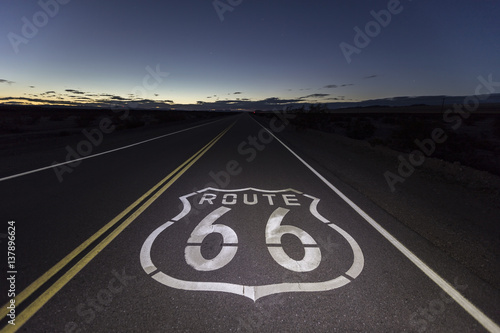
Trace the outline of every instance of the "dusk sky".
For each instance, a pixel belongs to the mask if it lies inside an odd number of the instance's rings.
[[[477,77],[491,75],[500,82],[500,0],[444,0],[436,1],[414,0],[369,1],[219,0],[171,0],[167,1],[137,0],[48,0],[36,1],[2,0],[0,6],[0,98],[0,102],[25,102],[48,103],[52,101],[86,103],[104,106],[112,101],[126,103],[139,100],[150,106],[169,105],[181,108],[181,104],[204,104],[208,108],[221,105],[256,106],[266,103],[271,106],[289,102],[330,103],[402,96],[472,95],[477,84]],[[364,31],[368,23],[370,40],[346,57],[340,45],[356,47],[355,26]],[[379,17],[383,24],[377,23],[371,11],[391,13],[390,21],[386,16]],[[149,74],[147,69],[160,71],[160,83]],[[25,26],[32,24],[38,31],[34,32]]]

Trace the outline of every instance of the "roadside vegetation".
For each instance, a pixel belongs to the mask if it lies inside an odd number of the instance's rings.
[[[434,129],[439,128],[443,129],[448,139],[443,143],[438,145],[432,156],[452,163],[456,163],[495,174],[500,176],[500,105],[488,105],[482,106],[473,114],[462,122],[458,128],[454,128],[455,122],[445,121],[443,115],[447,107],[418,105],[406,107],[389,107],[377,106],[336,110],[328,110],[325,105],[317,104],[309,107],[290,108],[285,111],[296,115],[291,121],[297,131],[303,131],[309,129],[338,134],[357,140],[363,140],[368,142],[373,146],[384,146],[403,153],[410,153],[417,148],[414,140],[424,140],[430,137]]]

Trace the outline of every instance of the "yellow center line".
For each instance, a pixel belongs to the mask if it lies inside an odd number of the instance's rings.
[[[222,136],[226,134],[235,123],[233,123],[187,160],[122,212],[53,267],[24,290],[16,297],[16,306],[28,297],[91,244],[137,206],[146,198],[161,186],[160,190],[150,198],[130,216],[60,278],[38,298],[16,317],[16,326],[8,324],[4,332],[15,332],[55,295],[64,286],[77,274],[101,251],[129,225],[163,193],[219,140]],[[7,305],[2,308],[1,312],[2,318],[8,313],[3,309],[6,309]],[[162,186],[162,184],[169,179],[167,183]]]
[[[164,182],[174,175],[192,159],[199,154],[214,141],[218,137],[216,137],[190,158],[173,171],[137,200],[103,227],[85,241],[55,265],[16,296],[16,305],[19,305],[42,285],[46,282],[72,260],[88,247],[92,243],[101,236],[137,206],[141,202],[152,193]],[[6,306],[10,304],[8,303],[0,309],[0,316],[1,318],[5,317],[8,312]]]

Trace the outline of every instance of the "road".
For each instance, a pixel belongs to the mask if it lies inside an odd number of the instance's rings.
[[[287,122],[286,116],[278,115],[265,121],[256,116],[241,114],[119,149],[113,149],[69,165],[73,169],[58,180],[56,172],[41,160],[37,171],[9,178],[5,174],[0,182],[2,205],[2,251],[7,251],[7,233],[15,230],[14,273],[9,273],[6,258],[1,264],[3,275],[15,277],[2,289],[2,332],[220,332],[243,331],[278,332],[499,332],[498,290],[493,289],[363,196],[331,175],[327,169],[307,157],[307,151],[296,151],[279,137]],[[8,317],[9,289],[15,288],[15,308]]]

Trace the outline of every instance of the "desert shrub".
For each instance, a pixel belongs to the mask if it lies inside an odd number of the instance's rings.
[[[492,131],[494,135],[498,138],[500,138],[500,117],[497,116],[494,121],[493,126],[493,131]]]
[[[94,122],[94,116],[90,115],[81,115],[76,118],[76,123],[78,127],[86,128],[92,126]]]
[[[169,111],[163,111],[163,112],[155,114],[156,120],[157,118],[160,123],[164,123],[178,121],[186,119],[185,115],[181,113]]]
[[[354,139],[363,140],[372,137],[375,132],[375,127],[372,123],[371,119],[367,118],[354,118],[349,124],[346,133],[347,136]]]
[[[381,118],[381,122],[385,124],[390,124],[390,125],[398,123],[397,122],[397,121],[395,117],[391,116],[385,116]]]
[[[61,137],[63,137],[70,136],[71,134],[70,132],[66,130],[61,130],[63,131],[59,131],[58,135]]]
[[[291,124],[293,124],[296,131],[301,131],[307,128],[308,127],[308,123],[304,117],[297,117],[291,121]]]
[[[412,117],[403,120],[400,125],[399,129],[394,132],[391,139],[393,148],[399,149],[405,151],[409,151],[415,148],[414,140],[419,139],[423,139],[431,136],[433,128],[430,122]]]
[[[378,137],[373,137],[368,140],[368,141],[372,147],[379,146],[385,146],[386,144],[386,142],[382,139]]]
[[[66,119],[67,117],[67,116],[63,114],[53,113],[55,114],[50,115],[49,120],[54,121],[62,121]]]
[[[349,127],[349,122],[343,121],[335,121],[334,126],[339,128],[346,129]]]
[[[128,116],[124,121],[124,127],[127,129],[131,129],[141,127],[145,125],[145,123],[143,120],[136,116]]]
[[[41,115],[39,114],[35,114],[30,117],[30,118],[27,122],[28,125],[35,125],[39,123],[41,119]]]
[[[478,118],[473,115],[468,116],[470,117],[465,117],[461,120],[463,121],[462,126],[472,126],[478,122]]]

